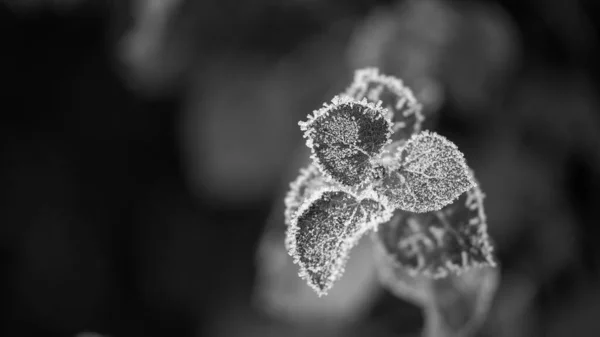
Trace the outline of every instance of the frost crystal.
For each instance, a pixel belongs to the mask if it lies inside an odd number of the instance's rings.
[[[396,154],[396,167],[391,167],[387,176],[375,187],[376,191],[386,197],[391,207],[407,211],[420,213],[438,210],[455,200],[458,196],[474,186],[475,184],[470,174],[463,155],[454,144],[436,133],[425,131],[410,139]]]
[[[300,170],[300,173],[296,180],[290,183],[290,188],[284,200],[285,206],[284,216],[286,225],[290,225],[292,219],[295,213],[305,200],[310,198],[314,193],[331,185],[331,183],[327,182],[319,170],[315,165],[312,164],[307,167]]]
[[[496,265],[493,256],[493,250],[488,236],[486,218],[483,205],[484,196],[477,185],[458,198],[455,202],[436,212],[422,213],[414,213],[397,211],[390,222],[380,226],[373,238],[381,244],[389,256],[391,256],[398,266],[405,268],[413,275],[418,274],[437,278],[446,276],[450,272],[459,273],[474,267]]]
[[[288,229],[286,241],[290,255],[294,258],[294,262],[300,265],[300,277],[307,280],[308,284],[316,291],[319,296],[325,295],[332,285],[343,273],[345,264],[350,250],[365,232],[377,225],[390,219],[391,213],[385,210],[382,205],[371,199],[359,199],[351,194],[340,191],[321,191],[301,206]]]
[[[327,105],[308,116],[308,121],[299,123],[307,141],[307,145],[312,151],[312,159],[325,175],[344,186],[355,186],[365,182],[368,178],[375,159],[379,157],[385,145],[389,143],[392,130],[391,121],[385,117],[387,111],[378,105],[369,103],[365,100],[355,101],[348,97],[336,97],[332,100],[332,104]]]
[[[352,97],[357,100],[361,100],[365,98],[370,102],[375,104],[380,101],[383,107],[387,109],[390,114],[389,118],[394,124],[393,128],[394,132],[392,136],[392,140],[406,140],[421,130],[421,126],[424,120],[420,105],[415,98],[411,90],[403,85],[402,81],[392,76],[387,76],[379,73],[378,69],[374,68],[359,69],[355,73],[353,82],[344,94]]]

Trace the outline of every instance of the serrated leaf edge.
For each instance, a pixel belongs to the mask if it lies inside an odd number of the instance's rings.
[[[358,241],[362,236],[370,230],[376,229],[379,224],[387,222],[391,219],[393,212],[384,206],[384,211],[383,216],[365,224],[361,231],[343,241],[341,249],[345,253],[335,261],[337,268],[334,268],[334,273],[328,277],[328,288],[322,289],[310,282],[310,276],[307,269],[301,261],[297,249],[296,235],[298,231],[297,221],[300,216],[305,213],[314,202],[322,197],[323,194],[329,192],[345,192],[356,198],[359,203],[364,200],[369,198],[362,198],[348,191],[336,190],[324,188],[317,191],[310,197],[299,207],[287,229],[285,242],[285,246],[289,254],[293,259],[293,263],[299,265],[299,270],[298,274],[301,279],[305,280],[310,287],[316,292],[319,297],[327,295],[328,290],[332,287],[334,282],[342,276],[345,270],[345,263],[349,255],[350,250]]]
[[[328,115],[334,109],[345,104],[350,104],[351,108],[355,104],[378,112],[380,117],[386,121],[388,126],[386,136],[387,140],[382,146],[378,153],[374,154],[369,160],[372,166],[382,154],[386,145],[388,145],[392,142],[391,137],[393,133],[393,124],[388,116],[388,109],[381,107],[381,100],[375,104],[368,102],[366,98],[359,101],[349,96],[343,96],[335,95],[330,104],[324,103],[322,108],[313,111],[313,114],[307,115],[307,121],[298,121],[301,131],[304,131],[303,136],[306,140],[306,145],[311,151],[310,157],[312,161],[319,169],[328,182],[333,182],[340,185],[344,185],[329,174],[326,170],[316,154],[315,145],[312,138],[313,133],[315,130],[311,127],[318,118]],[[368,184],[368,180],[358,185],[363,186]]]
[[[400,263],[390,254],[382,243],[373,235],[371,237],[372,241],[383,251],[386,261],[390,263],[392,267],[405,269],[411,277],[417,277],[420,275],[433,279],[439,279],[447,277],[451,271],[455,275],[459,275],[474,268],[497,267],[497,263],[494,257],[494,249],[488,232],[487,217],[484,208],[484,201],[485,195],[482,191],[479,184],[475,178],[472,170],[469,169],[470,178],[477,184],[464,193],[468,193],[465,203],[465,207],[469,207],[468,203],[475,204],[479,204],[478,211],[478,219],[482,220],[479,224],[477,233],[482,240],[487,260],[484,262],[473,261],[473,264],[467,265],[465,256],[467,253],[463,251],[462,265],[459,266],[447,261],[446,265],[446,269],[442,269],[437,272],[432,272],[428,270],[421,270],[408,267]],[[434,213],[441,212],[441,210],[431,211]],[[404,212],[402,210],[397,211]]]
[[[290,212],[291,205],[295,200],[300,188],[307,182],[310,175],[316,173],[320,173],[320,169],[312,163],[306,167],[304,167],[299,170],[299,174],[296,179],[289,184],[289,189],[284,199],[285,210],[284,211],[284,220],[285,224],[289,226],[295,212]]]
[[[379,83],[387,87],[393,93],[404,100],[400,101],[402,105],[395,108],[399,110],[404,105],[409,106],[405,112],[414,113],[416,119],[415,130],[413,131],[413,135],[419,133],[425,118],[422,112],[422,106],[417,100],[412,91],[409,87],[405,86],[402,80],[393,76],[384,75],[380,73],[378,68],[371,67],[361,69],[357,69],[354,74],[354,79],[350,86],[345,90],[344,94],[356,98],[356,94],[361,91],[366,91],[369,82]]]
[[[457,151],[461,160],[459,161],[462,171],[471,172],[471,170],[467,164],[466,159],[463,152],[459,149],[457,145],[452,142],[445,137],[435,132],[432,132],[428,130],[423,131],[414,135],[402,146],[396,149],[396,153],[392,156],[396,159],[394,161],[396,164],[388,168],[391,172],[400,169],[404,164],[402,161],[402,154],[405,148],[409,146],[411,142],[415,142],[420,137],[432,136],[438,138],[446,145]],[[410,209],[412,210],[405,210],[401,208],[393,206],[394,204],[389,198],[383,195],[381,197],[382,202],[386,203],[386,206],[390,208],[394,208],[398,210],[420,213],[425,213],[439,210],[455,201],[464,193],[477,186],[472,174],[468,174],[469,187],[463,192],[456,195],[445,205],[438,209],[434,209],[422,208],[418,210]]]

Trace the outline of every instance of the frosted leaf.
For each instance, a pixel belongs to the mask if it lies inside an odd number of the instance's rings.
[[[307,167],[301,169],[298,177],[290,184],[290,188],[284,200],[285,206],[284,216],[286,225],[290,224],[293,216],[298,209],[306,199],[309,199],[315,192],[332,185],[323,176],[319,170],[315,165],[312,164]]]
[[[335,281],[341,277],[350,250],[365,232],[390,219],[391,213],[380,204],[372,199],[359,199],[348,193],[340,191],[324,191],[318,193],[302,205],[288,228],[286,242],[289,254],[300,267],[299,276],[307,281],[319,296],[325,295]]]
[[[398,266],[405,268],[413,275],[420,274],[431,277],[445,277],[449,272],[460,273],[465,270],[475,267],[496,265],[493,256],[493,249],[488,236],[486,218],[483,205],[483,194],[477,185],[451,204],[438,211],[426,213],[413,213],[401,211],[396,211],[391,221],[379,226],[378,230],[373,236],[381,245]]]
[[[368,178],[373,165],[373,161],[381,154],[384,146],[390,142],[391,128],[391,122],[385,116],[386,110],[365,100],[356,102],[349,97],[339,97],[335,96],[330,105],[325,105],[322,109],[315,111],[313,115],[309,115],[307,122],[298,122],[312,152],[311,158],[324,174],[339,183],[346,186],[355,186],[365,182]]]
[[[394,132],[392,136],[392,140],[406,140],[421,130],[421,126],[424,120],[420,105],[409,88],[403,85],[402,81],[397,78],[380,74],[377,68],[356,69],[353,82],[344,94],[352,97],[357,100],[361,100],[365,98],[370,102],[375,104],[380,101],[382,106],[388,110],[390,119],[394,124],[393,128]]]
[[[479,268],[473,268],[459,274],[450,274],[443,278],[431,278],[421,274],[414,274],[402,266],[398,265],[387,253],[385,248],[376,240],[375,251],[375,260],[381,284],[397,297],[403,300],[407,300],[424,309],[426,322],[422,336],[468,336],[473,335],[485,320],[499,282],[499,270],[490,266]]]
[[[431,300],[426,310],[426,324],[424,336],[474,336],[484,322],[489,312],[493,298],[498,287],[500,277],[498,268],[488,267],[471,269],[459,275],[454,275],[441,279],[430,280],[430,294]]]
[[[407,211],[420,213],[438,210],[450,203],[463,193],[474,186],[475,184],[470,174],[463,155],[454,144],[445,138],[435,133],[424,131],[410,139],[396,154],[396,166],[390,168],[389,174],[374,187],[377,192],[386,197],[390,207],[401,209]]]
[[[281,225],[279,207],[275,207],[273,216],[269,219],[257,248],[256,263],[256,276],[252,293],[252,302],[256,307],[270,316],[294,324],[320,324],[326,321],[328,325],[343,327],[350,321],[360,319],[368,314],[380,291],[376,267],[373,263],[372,252],[373,244],[371,240],[362,239],[352,248],[345,269],[344,276],[335,282],[335,286],[329,290],[326,297],[319,297],[312,289],[306,285],[306,281],[298,277],[298,267],[288,255],[284,244],[286,227]]]

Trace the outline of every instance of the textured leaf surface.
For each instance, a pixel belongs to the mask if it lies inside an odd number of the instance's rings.
[[[392,123],[385,117],[386,110],[365,100],[356,102],[349,97],[341,97],[335,96],[332,102],[308,117],[308,121],[299,123],[307,142],[307,146],[312,150],[312,159],[325,175],[345,186],[356,186],[366,181],[373,166],[372,161],[380,155],[385,145],[389,143]]]
[[[391,221],[380,226],[374,237],[380,244],[397,265],[409,271],[412,275],[421,274],[432,277],[444,277],[450,272],[459,273],[472,267],[485,266],[495,266],[492,247],[488,236],[486,218],[483,205],[483,194],[477,185],[461,196],[458,200],[439,211],[426,213],[415,213],[396,211]]]
[[[387,109],[390,114],[389,118],[394,124],[392,138],[394,140],[407,140],[413,135],[419,132],[424,119],[420,105],[409,88],[403,85],[402,81],[392,76],[387,76],[379,73],[378,69],[374,68],[366,68],[355,71],[354,81],[346,91],[345,94],[352,97],[357,100],[361,100],[365,98],[370,102],[375,104],[381,100],[381,106]]]
[[[387,176],[375,187],[376,191],[386,197],[391,207],[397,208],[407,211],[420,213],[438,210],[450,203],[463,193],[475,185],[470,174],[463,155],[454,144],[436,133],[425,131],[409,139],[405,146],[400,148],[396,155],[397,167],[391,167]]]
[[[372,250],[374,242],[365,239],[361,240],[352,249],[342,278],[336,281],[334,286],[325,297],[319,297],[312,288],[307,286],[306,281],[298,277],[298,267],[288,255],[284,244],[286,227],[281,225],[281,216],[272,215],[269,219],[257,248],[256,263],[256,276],[254,284],[252,299],[253,304],[270,316],[294,324],[321,324],[326,321],[330,325],[345,327],[348,321],[358,320],[367,316],[373,304],[378,298],[380,289],[376,266],[373,262]],[[275,213],[280,208],[277,204]]]
[[[320,192],[301,206],[288,229],[286,240],[288,252],[300,267],[300,276],[306,280],[319,296],[326,294],[333,284],[343,273],[345,264],[350,250],[364,233],[378,224],[389,220],[390,214],[376,201],[369,199],[359,200],[352,195],[341,191],[326,191]]]

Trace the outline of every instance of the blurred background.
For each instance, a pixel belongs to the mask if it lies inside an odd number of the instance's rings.
[[[449,1],[445,0],[0,0],[0,276],[1,336],[122,336],[127,337],[246,336],[418,336],[424,320],[420,308],[380,287],[367,242],[354,248],[346,274],[329,296],[319,300],[299,277],[283,249],[283,196],[299,168],[307,163],[307,154],[297,122],[350,85],[354,69],[370,65],[403,79],[424,105],[426,127],[448,137],[460,147],[485,191],[489,230],[500,264],[500,282],[478,336],[600,336],[600,219],[600,91],[600,2],[592,0]]]

